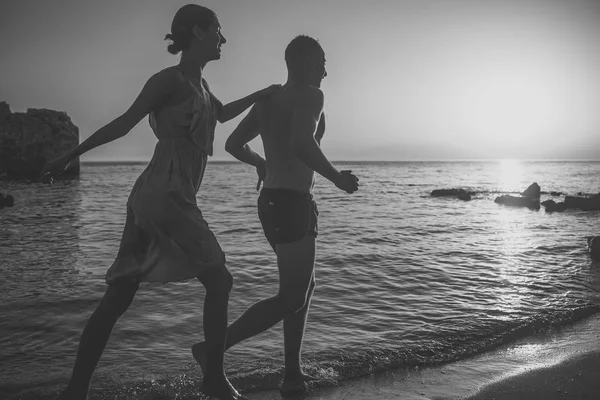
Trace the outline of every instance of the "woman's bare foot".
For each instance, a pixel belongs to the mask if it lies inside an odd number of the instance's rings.
[[[307,382],[311,381],[316,380],[316,378],[307,374],[301,372],[299,373],[284,373],[284,377],[280,386],[280,393],[283,395],[304,394],[308,392],[308,387]]]
[[[215,397],[219,400],[248,400],[245,396],[241,395],[231,384],[224,376],[220,381],[210,380],[210,383],[205,379],[202,385],[201,390],[206,395]]]
[[[194,358],[200,366],[203,374],[204,376],[206,373],[207,358],[206,351],[206,346],[205,342],[199,342],[201,343],[194,344],[192,347],[192,353]]]

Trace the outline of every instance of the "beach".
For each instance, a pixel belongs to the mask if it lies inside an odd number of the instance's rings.
[[[544,400],[562,399],[592,400],[600,398],[600,315],[595,315],[573,325],[549,332],[541,332],[533,336],[468,359],[433,367],[392,371],[363,378],[355,381],[341,382],[338,387],[317,389],[306,398],[316,400],[386,400],[390,399],[413,400]],[[247,394],[250,400],[278,400],[282,397],[276,391]]]
[[[521,399],[534,400],[572,399],[591,400],[600,398],[600,351],[576,356],[557,365],[551,367],[532,370],[485,387],[478,393],[468,398],[468,400],[517,400]]]

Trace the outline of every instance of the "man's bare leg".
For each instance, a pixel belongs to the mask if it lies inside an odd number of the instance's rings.
[[[238,400],[245,399],[231,384],[226,377],[223,365],[224,361],[225,339],[227,328],[227,317],[229,297],[233,283],[233,278],[227,269],[223,268],[209,273],[204,276],[198,278],[206,288],[206,292],[203,316],[203,323],[206,348],[205,361],[206,366],[203,370],[203,380],[202,391],[209,396],[215,396],[222,400]]]
[[[301,352],[304,333],[310,304],[316,285],[313,270],[313,273],[309,289],[306,302],[303,308],[291,315],[284,318],[283,324],[284,332],[285,365],[284,376],[280,389],[283,394],[289,394],[299,392],[307,392],[306,382],[315,378],[305,374],[302,369],[301,364]]]
[[[313,277],[315,254],[315,237],[308,236],[296,242],[277,245],[277,255],[280,280],[279,293],[275,296],[258,302],[250,307],[235,321],[227,329],[226,349],[248,338],[256,335],[270,328],[287,316],[301,309],[306,305],[311,281]],[[206,367],[206,343],[198,343],[191,348],[194,356],[204,371]]]

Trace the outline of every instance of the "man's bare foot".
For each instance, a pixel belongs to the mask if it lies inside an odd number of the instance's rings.
[[[71,396],[65,391],[64,391],[60,393],[54,400],[71,400]]]
[[[213,397],[213,396],[219,400],[248,400],[245,396],[241,395],[231,384],[225,376],[220,381],[210,380],[210,383],[205,379],[202,385],[201,390],[203,394]]]
[[[71,389],[67,388],[59,394],[54,400],[86,400],[87,398],[87,394],[78,397],[78,396],[74,395]]]
[[[308,387],[307,382],[311,381],[316,380],[316,378],[307,374],[301,372],[295,374],[285,373],[282,382],[280,386],[280,394],[285,395],[304,394],[308,392]]]
[[[192,353],[194,358],[200,366],[203,374],[204,376],[206,373],[206,367],[207,361],[206,346],[205,342],[199,342],[201,343],[194,344],[192,347]]]

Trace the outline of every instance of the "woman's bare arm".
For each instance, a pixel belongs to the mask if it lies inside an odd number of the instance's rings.
[[[170,97],[176,84],[175,77],[168,68],[152,76],[146,83],[136,99],[127,111],[106,125],[99,129],[67,155],[69,162],[89,151],[104,144],[111,142],[126,135],[143,118],[162,104]]]
[[[223,106],[217,120],[221,123],[224,123],[238,116],[255,103],[264,97],[268,96],[281,87],[281,85],[275,84],[253,93],[247,96],[227,104]]]

